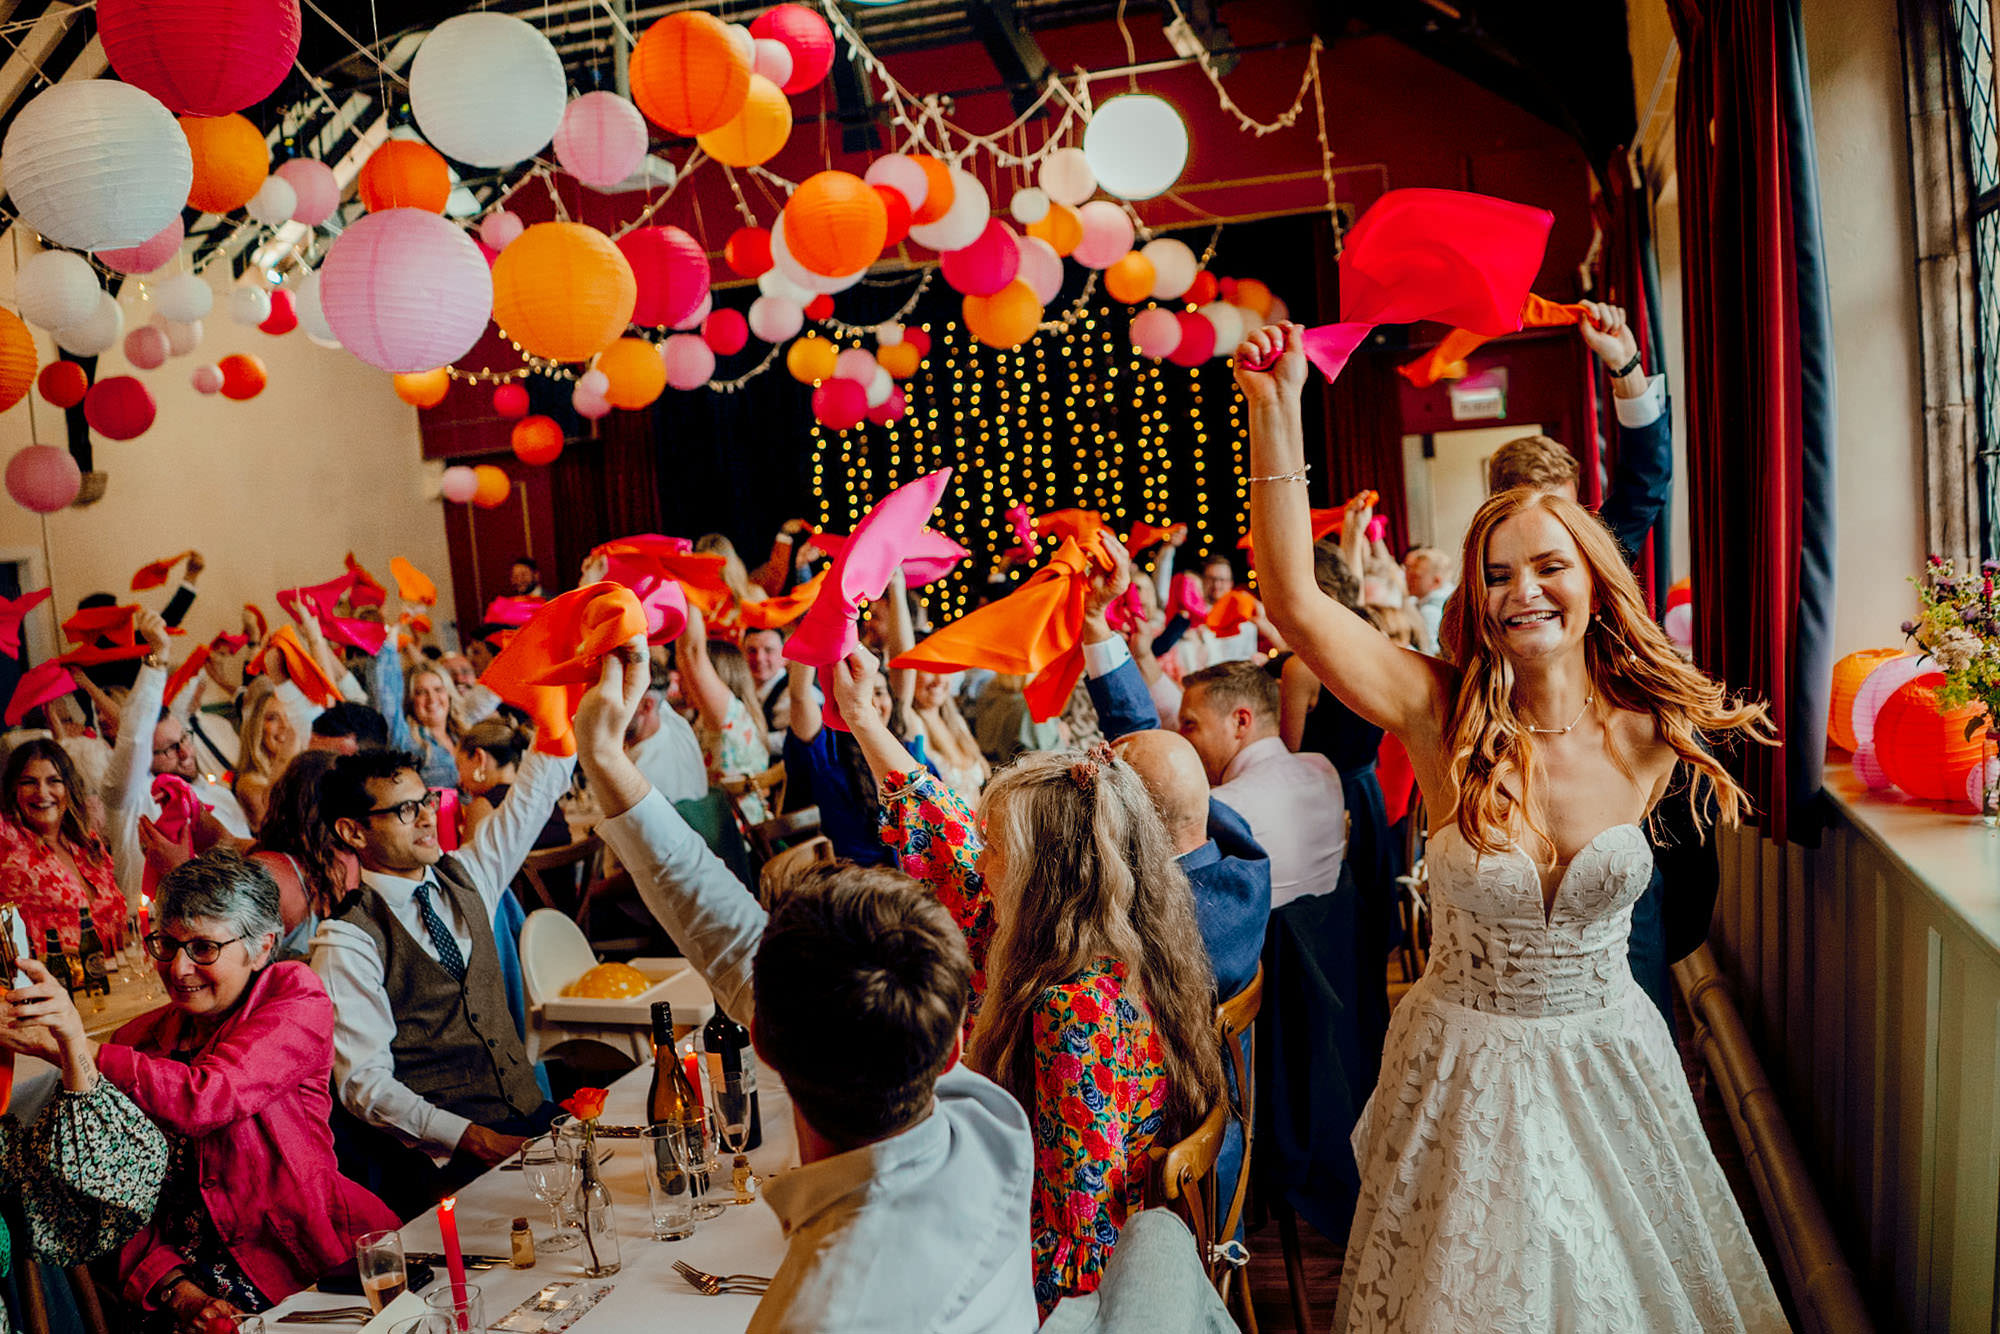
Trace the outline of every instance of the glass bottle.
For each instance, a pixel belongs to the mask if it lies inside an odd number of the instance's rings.
[[[572,1199],[572,1212],[581,1229],[583,1274],[589,1278],[602,1278],[618,1273],[621,1265],[613,1201],[600,1176],[595,1143],[596,1121],[592,1119],[582,1122],[582,1142],[579,1152],[579,1181]]]

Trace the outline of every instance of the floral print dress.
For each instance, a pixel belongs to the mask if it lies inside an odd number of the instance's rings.
[[[22,824],[0,816],[0,902],[18,905],[37,955],[42,951],[48,928],[55,927],[66,950],[76,951],[80,937],[80,908],[88,906],[105,949],[115,949],[123,939],[127,905],[114,876],[111,855],[95,836],[86,846],[66,844],[77,873],[73,875],[60,854]]]
[[[1031,1013],[1036,1095],[1029,1112],[1034,1134],[1037,1172],[1030,1210],[1035,1294],[1043,1316],[1063,1297],[1095,1291],[1128,1215],[1142,1207],[1151,1149],[1161,1130],[1167,1089],[1162,1053],[1148,1015],[1127,993],[1127,965],[1105,957],[1040,997]],[[883,782],[882,837],[905,872],[925,883],[958,923],[967,941],[974,969],[967,1035],[986,993],[985,964],[995,930],[992,901],[975,862],[984,843],[974,817],[960,797],[931,773],[890,773]]]

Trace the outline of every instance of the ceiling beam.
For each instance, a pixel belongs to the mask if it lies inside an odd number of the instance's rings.
[[[1033,35],[1021,22],[1013,0],[971,0],[966,12],[967,19],[996,67],[1002,82],[1008,85],[1015,112],[1021,113],[1034,103],[1050,73],[1050,64]]]

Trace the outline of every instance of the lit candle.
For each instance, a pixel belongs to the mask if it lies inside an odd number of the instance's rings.
[[[454,1305],[457,1309],[455,1324],[460,1331],[469,1330],[469,1316],[465,1309],[466,1293],[465,1271],[455,1214],[456,1200],[454,1195],[442,1201],[438,1207],[439,1226],[446,1260]]]
[[[684,1058],[684,1067],[689,1084],[693,1091],[698,1105],[704,1104],[699,1059],[695,1053],[689,1051]]]

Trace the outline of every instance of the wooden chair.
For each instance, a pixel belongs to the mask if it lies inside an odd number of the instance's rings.
[[[1212,1278],[1217,1261],[1215,1251],[1216,1165],[1232,1109],[1226,1099],[1218,1103],[1192,1133],[1172,1147],[1150,1149],[1151,1177],[1147,1194],[1149,1203],[1163,1204],[1177,1214],[1193,1233],[1198,1253]]]
[[[821,817],[816,806],[778,814],[782,810],[786,781],[785,767],[780,763],[759,774],[726,778],[718,785],[726,795],[738,827],[754,853],[759,866],[768,861],[789,843],[818,835]]]
[[[763,866],[759,880],[760,895],[766,908],[772,908],[783,896],[795,878],[809,867],[834,860],[832,844],[824,835],[816,835],[806,841],[787,847],[775,853]]]
[[[536,906],[552,909],[574,919],[602,846],[596,836],[592,835],[566,846],[527,853],[520,872],[539,902]]]
[[[1226,1067],[1233,1076],[1236,1090],[1235,1100],[1229,1111],[1241,1128],[1243,1144],[1242,1161],[1230,1200],[1217,1202],[1220,1213],[1217,1247],[1225,1245],[1235,1236],[1245,1208],[1250,1180],[1253,1141],[1254,1079],[1254,1024],[1261,1010],[1263,971],[1261,963],[1251,981],[1238,993],[1217,1005],[1216,1025]],[[1209,1275],[1226,1307],[1234,1296],[1244,1330],[1256,1334],[1257,1326],[1245,1270],[1223,1258],[1219,1250],[1210,1252]]]

